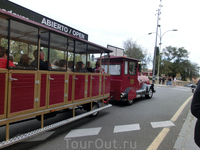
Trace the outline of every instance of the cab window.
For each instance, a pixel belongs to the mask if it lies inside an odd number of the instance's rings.
[[[117,64],[119,65],[109,65],[109,74],[114,75],[120,75],[121,73],[121,65]],[[105,71],[106,75],[107,73],[107,71],[108,65],[102,65],[102,67]]]
[[[136,62],[129,62],[129,74],[132,75],[136,75]]]
[[[128,73],[128,61],[125,61],[124,72],[125,75],[129,74]]]

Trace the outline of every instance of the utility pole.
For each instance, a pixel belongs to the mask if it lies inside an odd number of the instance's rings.
[[[155,83],[156,77],[155,73],[156,61],[156,56],[157,46],[157,42],[158,28],[159,20],[160,20],[159,16],[161,13],[161,9],[162,5],[161,4],[162,0],[160,0],[160,4],[158,9],[157,12],[157,20],[156,33],[156,37],[154,51],[153,67],[153,85]]]

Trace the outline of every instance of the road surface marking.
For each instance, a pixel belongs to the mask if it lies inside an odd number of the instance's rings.
[[[166,127],[175,126],[175,124],[171,121],[162,121],[158,122],[152,122],[150,123],[153,129],[154,128],[160,128],[163,127],[161,128]]]
[[[21,142],[30,142],[41,141],[45,140],[55,132],[56,131],[51,131],[49,132],[44,132],[44,133],[34,137],[26,140],[24,141]]]
[[[191,89],[184,89],[174,88],[170,88],[173,90],[186,91],[191,91]]]
[[[126,132],[131,131],[140,130],[140,125],[138,124],[131,124],[129,125],[122,125],[116,126],[114,127],[114,131],[112,132],[116,133],[121,132]]]
[[[66,138],[81,137],[85,136],[98,135],[102,127],[99,127],[95,128],[81,129],[72,130],[64,137]]]
[[[157,149],[165,137],[168,133],[170,129],[168,128],[163,128],[163,129],[159,134],[154,140],[148,148],[147,150],[157,150]],[[182,105],[174,115],[171,120],[171,121],[175,122],[181,113],[184,108],[188,103],[191,99],[192,97],[192,96],[188,98]]]
[[[148,150],[156,150],[159,146],[160,144],[168,133],[170,129],[168,128],[163,128],[163,129],[159,134],[154,140],[151,144],[147,149]]]

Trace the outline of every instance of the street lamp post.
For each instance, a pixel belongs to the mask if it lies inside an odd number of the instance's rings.
[[[157,33],[157,34],[159,37],[160,42],[159,45],[159,50],[161,51],[162,38],[164,35],[166,33],[170,31],[179,31],[176,29],[168,30],[161,35],[161,27],[159,24],[158,27],[160,27],[160,34]],[[159,53],[158,62],[158,66],[157,77],[159,77],[159,72],[160,58],[160,51]],[[156,32],[151,32],[149,33],[147,34],[149,35],[153,33],[154,33]],[[156,60],[154,57],[154,61],[156,61]],[[157,79],[157,83],[158,85],[158,81]],[[155,57],[155,53],[154,56]],[[155,68],[155,67],[154,66],[154,68]],[[155,71],[155,70],[154,69],[154,71]],[[155,75],[155,72],[154,73]]]
[[[157,39],[158,29],[159,17],[160,13],[160,9],[158,9],[158,16],[157,20],[156,33],[156,38],[155,43],[154,52],[153,65],[153,78],[152,76],[153,85],[155,82],[155,78],[156,80],[155,75],[155,69],[156,61],[156,57],[157,43]],[[160,6],[161,8],[161,5]]]
[[[162,0],[160,0],[160,4],[158,9],[157,12],[158,12],[157,15],[157,20],[156,33],[156,37],[154,51],[153,65],[153,77],[152,81],[153,79],[153,85],[154,83],[156,78],[155,77],[155,72],[156,58],[157,42],[157,41],[158,27],[160,18],[159,17],[160,13],[161,15],[161,7],[163,7],[161,4]]]

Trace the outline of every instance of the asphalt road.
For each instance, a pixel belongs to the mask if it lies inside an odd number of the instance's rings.
[[[128,106],[123,103],[114,101],[110,102],[113,106],[100,112],[98,116],[94,118],[87,117],[43,134],[23,142],[11,146],[4,149],[11,150],[25,150],[29,149],[34,150],[60,150],[69,149],[78,150],[83,149],[90,150],[107,149],[116,150],[122,149],[127,150],[131,149],[146,150],[148,147],[160,150],[164,150],[173,149],[173,147],[187,115],[190,107],[190,102],[185,106],[183,110],[175,121],[171,121],[172,118],[185,101],[192,95],[190,88],[182,87],[156,87],[156,92],[151,99],[140,98],[135,101],[133,105]],[[36,120],[30,120],[30,121],[19,123],[10,126],[10,137],[18,135],[40,127],[40,123]],[[72,114],[70,113],[64,113],[45,121],[45,126],[63,119],[69,118]],[[4,134],[5,127],[0,127],[0,141],[4,139]],[[163,137],[163,128],[168,130],[167,134]],[[160,143],[156,139],[160,133],[161,136]],[[77,115],[84,112],[85,111],[77,111]],[[154,144],[153,141],[157,141]]]

